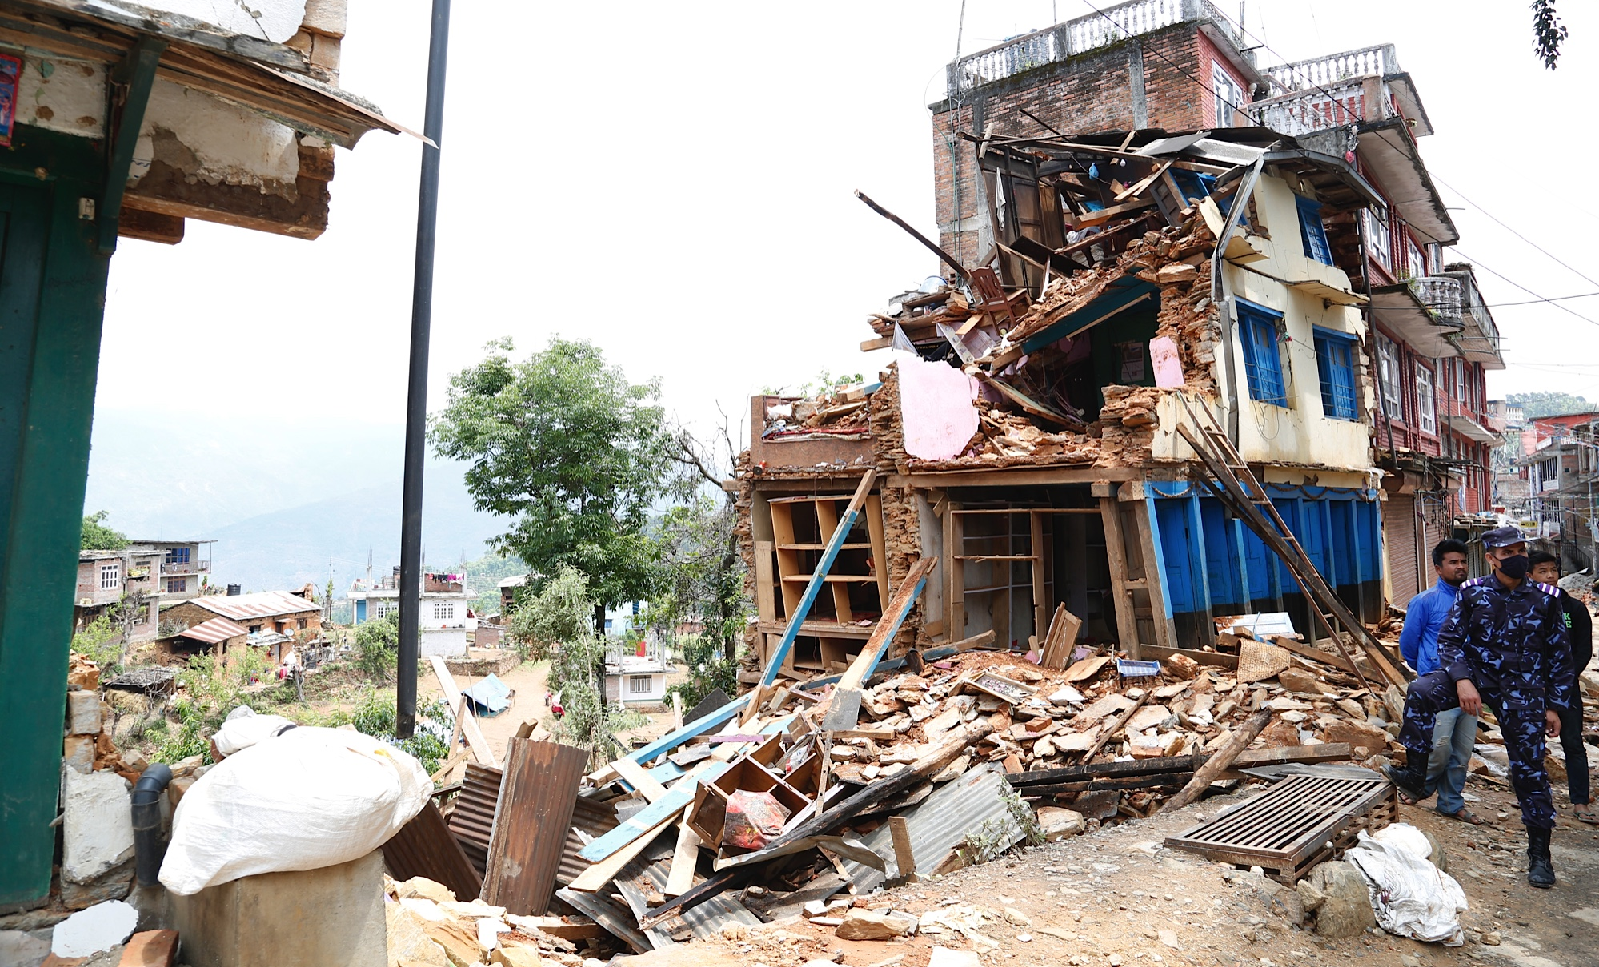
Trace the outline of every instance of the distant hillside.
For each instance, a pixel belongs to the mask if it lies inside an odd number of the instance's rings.
[[[353,578],[364,577],[369,548],[375,576],[388,573],[400,560],[401,485],[398,478],[390,483],[258,516],[209,532],[219,542],[213,546],[213,583],[241,583],[246,590],[289,589],[310,582],[320,589],[327,583],[331,558],[337,594],[342,595]],[[442,568],[483,555],[486,541],[504,529],[493,516],[475,512],[457,464],[431,464],[426,472],[423,543],[428,565]]]
[[[95,416],[86,511],[108,510],[107,524],[135,538],[178,539],[213,538],[214,583],[241,583],[247,590],[288,589],[310,582],[320,588],[327,582],[331,558],[339,592],[364,573],[370,548],[375,574],[399,564],[403,432],[400,426],[361,426],[331,420],[321,425],[233,422],[201,416],[170,416],[164,420],[141,413],[109,412]],[[476,512],[464,487],[461,464],[433,462],[425,473],[424,544],[430,564],[443,567],[481,556],[486,540],[504,529],[493,516]]]

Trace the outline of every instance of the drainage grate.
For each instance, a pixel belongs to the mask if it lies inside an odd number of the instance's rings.
[[[1342,834],[1352,834],[1352,828],[1377,828],[1392,821],[1394,789],[1384,777],[1358,778],[1291,774],[1263,794],[1237,808],[1165,840],[1168,847],[1196,853],[1213,860],[1260,867],[1273,872],[1276,878],[1290,882],[1329,852],[1329,845]]]

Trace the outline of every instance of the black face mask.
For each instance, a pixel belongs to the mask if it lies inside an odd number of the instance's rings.
[[[1526,577],[1529,570],[1529,557],[1524,554],[1512,556],[1498,560],[1498,567],[1510,580],[1520,580]]]

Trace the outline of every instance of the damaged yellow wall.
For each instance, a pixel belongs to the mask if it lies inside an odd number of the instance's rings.
[[[1231,341],[1233,399],[1239,401],[1239,450],[1248,461],[1365,471],[1371,468],[1368,429],[1362,421],[1331,419],[1324,416],[1313,331],[1314,326],[1363,338],[1366,330],[1358,308],[1329,304],[1321,297],[1283,283],[1313,281],[1347,292],[1351,286],[1345,272],[1304,256],[1294,190],[1285,179],[1264,173],[1255,188],[1256,232],[1249,242],[1267,258],[1243,266],[1227,263],[1223,269],[1228,290],[1234,296],[1283,313],[1287,336],[1282,355],[1284,387],[1289,401],[1286,407],[1250,399],[1242,349],[1232,305],[1224,307],[1233,337]],[[1357,360],[1356,387],[1369,381],[1365,359]],[[1216,384],[1225,386],[1225,374],[1217,361]]]

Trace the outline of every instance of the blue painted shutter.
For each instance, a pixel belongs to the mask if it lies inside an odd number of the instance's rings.
[[[1301,234],[1305,257],[1331,266],[1333,262],[1320,212],[1321,206],[1318,201],[1300,196],[1296,196],[1296,203],[1300,219]]]

